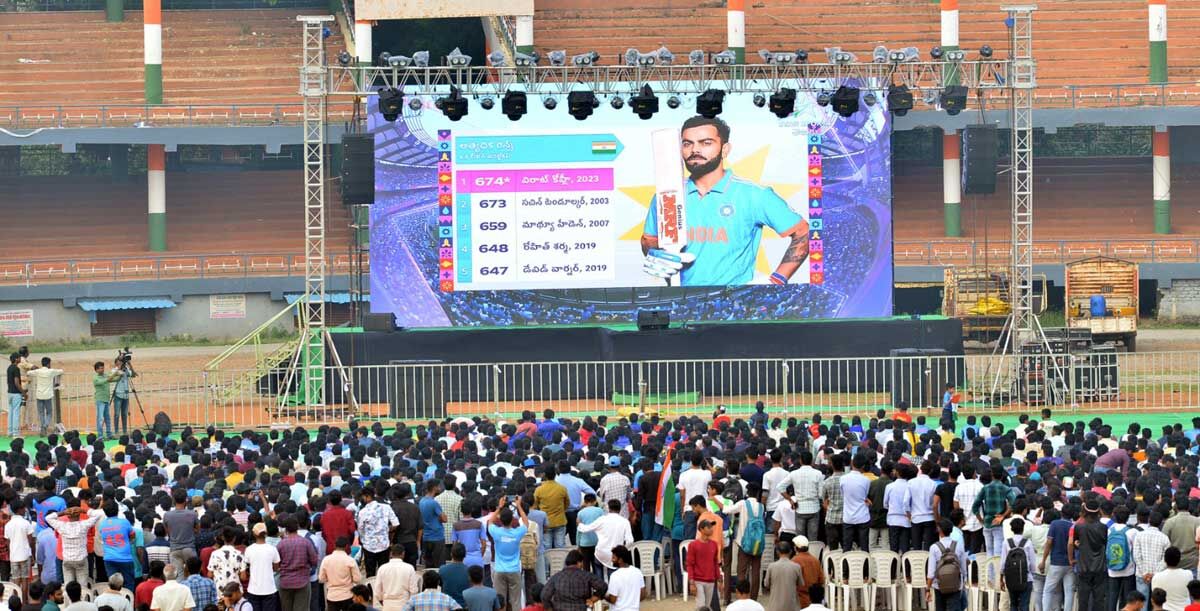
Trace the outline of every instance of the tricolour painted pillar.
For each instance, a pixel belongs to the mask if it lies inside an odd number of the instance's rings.
[[[944,232],[946,237],[961,237],[962,233],[961,222],[961,134],[957,131],[943,133],[943,179],[944,201]]]
[[[741,64],[745,63],[745,0],[727,0],[727,45],[729,50],[734,53],[736,63]]]
[[[941,47],[944,52],[955,51],[959,50],[959,13],[958,0],[940,0],[941,18]],[[958,85],[961,81],[961,76],[957,70],[950,70],[945,75],[945,85]]]
[[[106,21],[111,22],[122,22],[124,19],[124,0],[106,0],[105,6],[106,8]]]
[[[1169,234],[1171,227],[1170,195],[1171,185],[1170,148],[1169,129],[1160,130],[1156,128],[1153,137],[1153,197],[1155,234]]]
[[[143,5],[144,30],[145,100],[146,104],[161,104],[163,100],[162,71],[162,49],[161,0],[144,0]]]
[[[167,250],[165,202],[165,146],[161,144],[152,144],[147,146],[148,213],[148,250],[159,252]]]
[[[519,15],[516,19],[516,52],[527,54],[532,54],[534,50],[534,27],[532,15]]]
[[[1166,0],[1148,0],[1150,63],[1150,83],[1164,83],[1168,82],[1167,67],[1167,31]]]

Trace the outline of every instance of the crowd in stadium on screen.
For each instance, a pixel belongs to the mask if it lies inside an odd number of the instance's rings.
[[[641,568],[664,569],[668,592],[690,591],[696,608],[770,611],[820,610],[831,578],[821,562],[837,550],[874,552],[873,562],[912,559],[918,568],[905,574],[932,609],[962,609],[969,588],[982,585],[976,566],[986,566],[1015,609],[1195,609],[1200,505],[1197,460],[1200,418],[1156,431],[1133,424],[1121,432],[1100,419],[1057,422],[1048,408],[1010,428],[983,416],[959,417],[953,388],[947,388],[942,413],[913,417],[905,406],[862,417],[773,415],[761,404],[736,417],[720,405],[710,417],[560,417],[551,410],[504,421],[461,417],[415,425],[378,423],[235,433],[218,430],[67,432],[31,442],[16,437],[0,456],[0,574],[12,611],[170,611],[228,609],[239,611],[424,611],[437,609],[582,611],[598,600],[619,611],[638,609],[649,594]]]

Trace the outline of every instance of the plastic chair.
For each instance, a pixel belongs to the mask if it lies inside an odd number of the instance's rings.
[[[809,553],[823,563],[823,556],[827,550],[827,547],[825,543],[820,541],[810,541],[808,548]]]
[[[986,556],[979,555],[972,558],[969,562],[966,568],[967,572],[967,582],[966,586],[968,599],[967,604],[968,609],[974,611],[979,611],[982,607],[983,590],[986,585],[986,577],[984,573],[986,561]]]
[[[869,553],[862,551],[853,551],[843,553],[838,563],[839,567],[839,582],[838,586],[841,592],[841,606],[844,611],[850,611],[852,607],[853,595],[855,591],[859,592],[863,601],[868,600],[870,588],[869,567],[871,558]]]
[[[132,607],[134,600],[134,592],[127,588],[122,588],[121,592],[120,592],[122,596],[126,598],[129,602]]]
[[[680,550],[680,566],[682,591],[684,602],[687,602],[688,596],[688,574],[686,568],[687,549],[689,544],[695,540],[692,539],[681,541]]]
[[[3,596],[5,601],[9,600],[14,595],[23,601],[21,588],[14,583],[5,581],[0,584],[3,588]]]
[[[982,598],[982,603],[991,611],[999,611],[1001,600],[1007,596],[1007,592],[1000,587],[1003,565],[999,557],[990,557],[981,562],[981,584],[980,591]]]
[[[634,543],[631,550],[634,566],[640,569],[648,587],[650,583],[654,583],[655,600],[661,600],[663,592],[665,578],[664,574],[665,556],[662,544],[655,541],[639,541]],[[657,569],[655,561],[658,557],[659,563]]]
[[[840,592],[842,581],[841,576],[842,566],[841,559],[843,554],[839,551],[827,551],[822,560],[822,566],[825,572],[826,580],[825,586],[826,600],[826,605],[835,610],[839,608],[838,603],[838,595]]]
[[[877,551],[871,553],[871,586],[868,591],[867,609],[873,611],[876,607],[876,602],[881,589],[886,590],[889,604],[886,609],[898,609],[899,586],[902,580],[900,570],[901,559],[898,553],[887,551]]]
[[[768,570],[769,564],[777,560],[776,555],[776,535],[772,534],[767,534],[764,539],[764,543],[761,564],[760,584],[762,583]]]
[[[913,550],[905,553],[901,558],[903,570],[903,581],[901,587],[902,599],[900,608],[906,611],[913,611],[913,595],[919,592],[923,595],[927,587],[926,578],[929,559],[929,552],[925,551]]]
[[[561,571],[565,566],[566,555],[574,548],[553,548],[543,552],[549,564],[549,570],[548,575],[553,575]]]

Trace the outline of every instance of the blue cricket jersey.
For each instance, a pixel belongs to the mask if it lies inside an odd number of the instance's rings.
[[[748,284],[752,280],[763,226],[767,226],[781,234],[802,221],[803,217],[794,211],[770,188],[735,176],[727,169],[723,178],[705,195],[701,196],[695,183],[689,178],[686,184],[685,212],[688,231],[688,243],[684,251],[696,255],[696,261],[680,272],[681,286],[716,286]],[[644,228],[644,235],[657,236],[657,197],[651,200]]]

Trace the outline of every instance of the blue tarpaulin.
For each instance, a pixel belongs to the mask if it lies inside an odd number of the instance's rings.
[[[334,304],[346,304],[350,303],[350,294],[347,292],[326,292],[324,302]],[[288,304],[292,304],[304,296],[300,293],[286,293],[285,298]],[[364,300],[369,301],[369,296],[364,296]]]
[[[80,308],[87,312],[116,310],[173,308],[177,306],[173,300],[163,297],[155,297],[153,298],[115,298],[81,299],[77,302]]]

